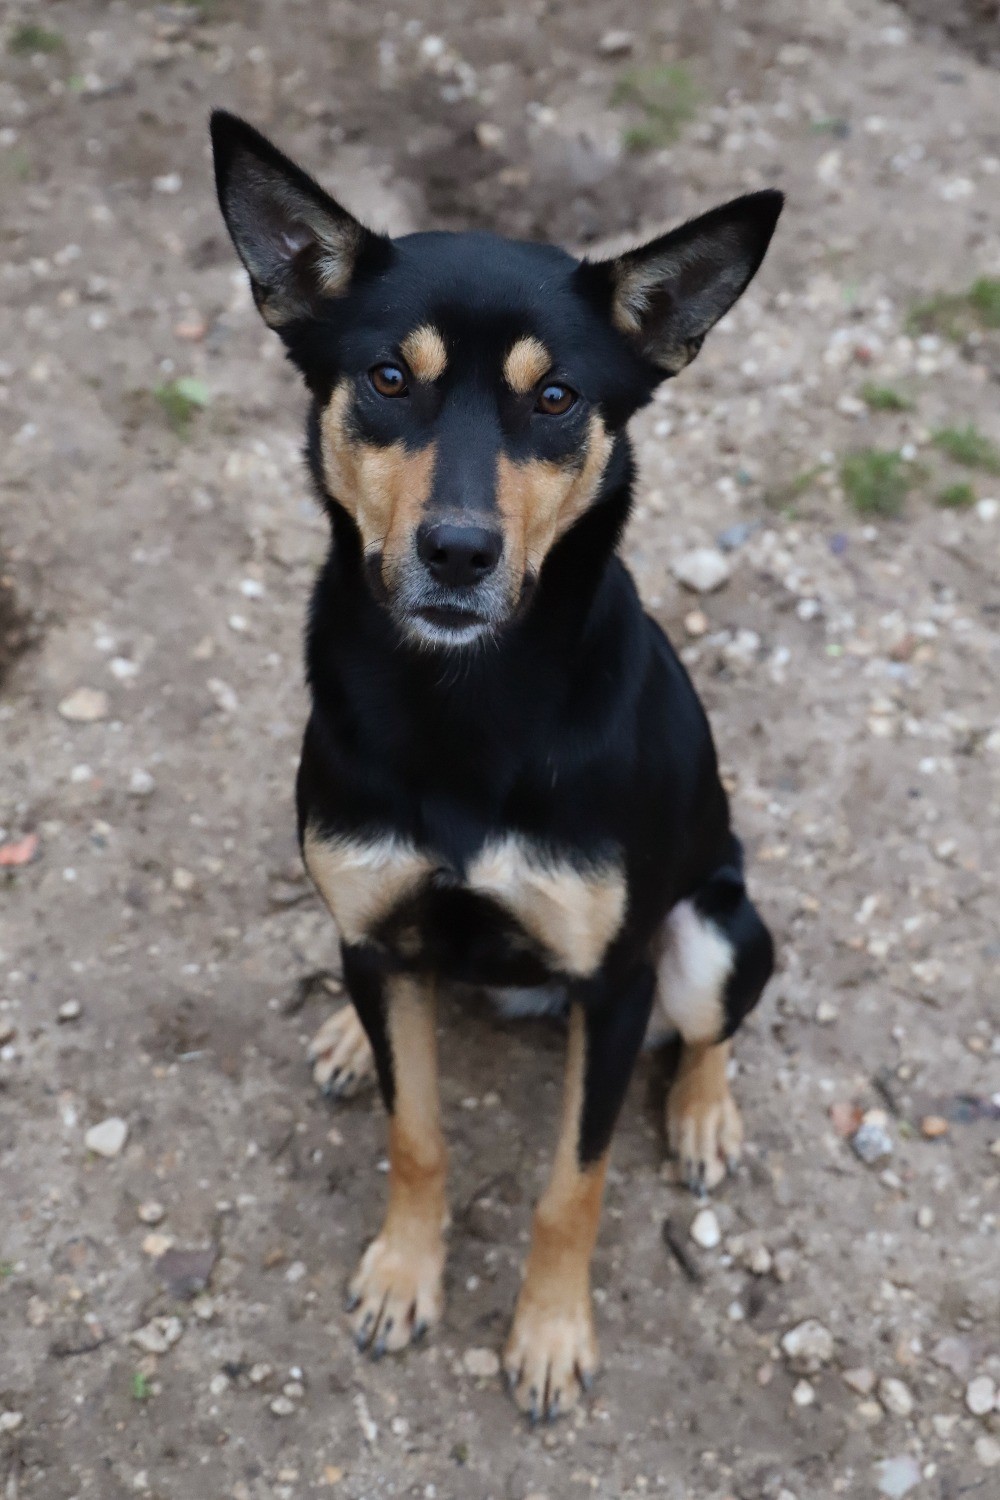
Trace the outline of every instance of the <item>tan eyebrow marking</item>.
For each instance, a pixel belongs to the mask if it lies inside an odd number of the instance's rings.
[[[422,325],[408,335],[400,346],[401,352],[415,378],[424,382],[433,382],[443,374],[447,364],[447,349],[443,338],[439,331],[430,325]]]
[[[527,394],[548,371],[552,363],[550,354],[538,339],[529,335],[517,340],[507,354],[504,365],[504,376],[509,386],[518,394]]]

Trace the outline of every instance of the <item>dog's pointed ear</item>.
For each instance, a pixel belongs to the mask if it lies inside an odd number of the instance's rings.
[[[367,230],[313,180],[248,123],[225,111],[215,110],[210,119],[217,191],[222,213],[237,251],[249,274],[255,302],[266,322],[275,329],[315,313],[325,300],[344,294],[362,254],[377,244],[388,248],[389,241]]]
[[[667,376],[675,375],[696,356],[708,331],[727,312],[745,290],[761,264],[783,205],[783,194],[768,189],[726,203],[639,248],[605,262],[587,263],[580,269],[593,287],[595,278],[610,299],[611,320],[633,343],[640,354]]]

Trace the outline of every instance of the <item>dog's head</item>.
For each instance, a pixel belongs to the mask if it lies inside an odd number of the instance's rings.
[[[262,136],[236,117],[217,111],[211,124],[221,208],[264,320],[279,333],[317,401],[313,460],[322,489],[355,522],[373,590],[409,637],[434,646],[463,646],[502,628],[527,600],[552,547],[599,500],[615,439],[660,381],[679,372],[697,353],[707,332],[741,295],[761,263],[783,202],[772,190],[737,199],[633,251],[603,262],[580,261],[560,249],[481,234],[419,233],[392,240],[365,228]]]

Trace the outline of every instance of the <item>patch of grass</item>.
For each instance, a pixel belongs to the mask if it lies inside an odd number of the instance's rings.
[[[967,482],[960,482],[942,488],[935,497],[935,502],[939,507],[951,509],[964,509],[972,506],[976,500],[976,495],[972,486]]]
[[[872,410],[879,411],[901,412],[914,410],[914,402],[902,393],[889,386],[882,386],[867,381],[861,388],[860,393],[861,398]]]
[[[153,393],[165,415],[170,428],[180,437],[186,437],[193,415],[198,411],[207,407],[211,399],[210,393],[204,383],[194,377],[181,377],[156,388]]]
[[[968,295],[970,305],[985,328],[1000,329],[1000,278],[983,277],[974,282]]]
[[[628,150],[638,151],[667,146],[676,140],[683,125],[694,116],[702,96],[701,91],[687,68],[681,63],[668,63],[633,69],[623,75],[615,86],[611,101],[613,105],[631,104],[643,112],[643,121],[623,131],[623,143]]]
[[[872,449],[865,449],[846,456],[841,462],[840,479],[849,503],[859,514],[895,517],[901,513],[905,499],[921,476],[920,470],[895,451]]]
[[[61,33],[37,24],[25,23],[16,27],[8,39],[8,50],[17,55],[31,55],[39,53],[56,53],[65,49],[66,43]]]
[[[824,470],[824,465],[820,464],[803,471],[787,481],[779,483],[766,491],[762,497],[763,503],[768,509],[781,513],[789,519],[795,519],[797,515],[795,502],[812,488]]]
[[[912,334],[939,333],[958,342],[974,329],[1000,329],[1000,278],[980,277],[964,293],[940,293],[914,305],[907,318],[907,331]]]
[[[963,428],[944,428],[936,432],[933,437],[934,444],[953,461],[966,467],[980,469],[993,474],[1000,474],[1000,449],[987,437],[971,424]]]
[[[13,1261],[3,1260],[0,1263],[0,1279],[8,1279],[15,1274],[15,1269]]]
[[[131,1376],[131,1394],[134,1400],[141,1403],[151,1399],[152,1393],[151,1383],[148,1376],[138,1371]]]

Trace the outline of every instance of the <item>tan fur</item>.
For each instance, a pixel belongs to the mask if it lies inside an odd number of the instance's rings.
[[[581,516],[594,499],[611,451],[612,442],[600,417],[596,414],[591,417],[585,459],[579,470],[544,461],[515,464],[502,453],[499,458],[497,500],[505,525],[506,548],[513,577],[518,583],[527,571],[537,573],[553,543]]]
[[[447,1155],[441,1126],[438,1087],[435,995],[431,985],[407,976],[392,976],[387,983],[387,1030],[393,1061],[395,1097],[389,1128],[389,1199],[383,1228],[365,1253],[350,1287],[357,1304],[351,1320],[357,1334],[393,1350],[404,1347],[420,1324],[428,1325],[439,1318],[443,1302],[441,1282],[445,1256],[443,1232],[446,1220],[445,1188]]]
[[[432,861],[401,840],[388,836],[368,843],[342,837],[326,841],[312,829],[306,829],[303,847],[304,863],[337,924],[342,938],[349,943],[362,942],[378,922],[388,915],[401,900],[412,892],[434,867]]]
[[[683,1045],[679,1067],[667,1101],[667,1130],[670,1149],[677,1158],[680,1178],[695,1190],[711,1189],[724,1179],[728,1165],[740,1156],[743,1136],[742,1123],[729,1087],[727,1071],[732,1048],[729,1040],[716,1044],[696,1043]]]
[[[352,393],[348,382],[338,384],[320,419],[323,470],[327,488],[353,517],[359,529],[365,554],[381,553],[383,577],[388,585],[409,546],[430,492],[434,463],[434,444],[413,452],[399,442],[386,447],[362,443],[349,433],[346,419]]]
[[[439,379],[447,367],[447,349],[443,338],[438,330],[429,325],[422,325],[407,336],[400,346],[401,352],[416,380],[429,383]]]
[[[607,947],[619,929],[625,913],[626,887],[622,871],[612,866],[583,871],[565,862],[550,860],[513,834],[485,846],[471,863],[466,880],[470,888],[493,898],[513,915],[529,933],[551,953],[560,967],[572,975],[586,976],[599,966]]]
[[[608,1156],[582,1170],[579,1164],[578,1153],[586,1060],[585,1024],[582,1010],[576,1005],[571,1011],[561,1125],[550,1180],[535,1212],[531,1247],[503,1363],[515,1384],[515,1398],[524,1409],[543,1412],[554,1403],[562,1411],[575,1404],[579,1376],[590,1377],[597,1364],[597,1345],[593,1329],[590,1293],[590,1262],[597,1237]]]
[[[526,336],[518,339],[507,354],[504,365],[504,378],[515,393],[523,395],[531,391],[551,367],[552,363],[551,355],[541,342],[533,336]]]

